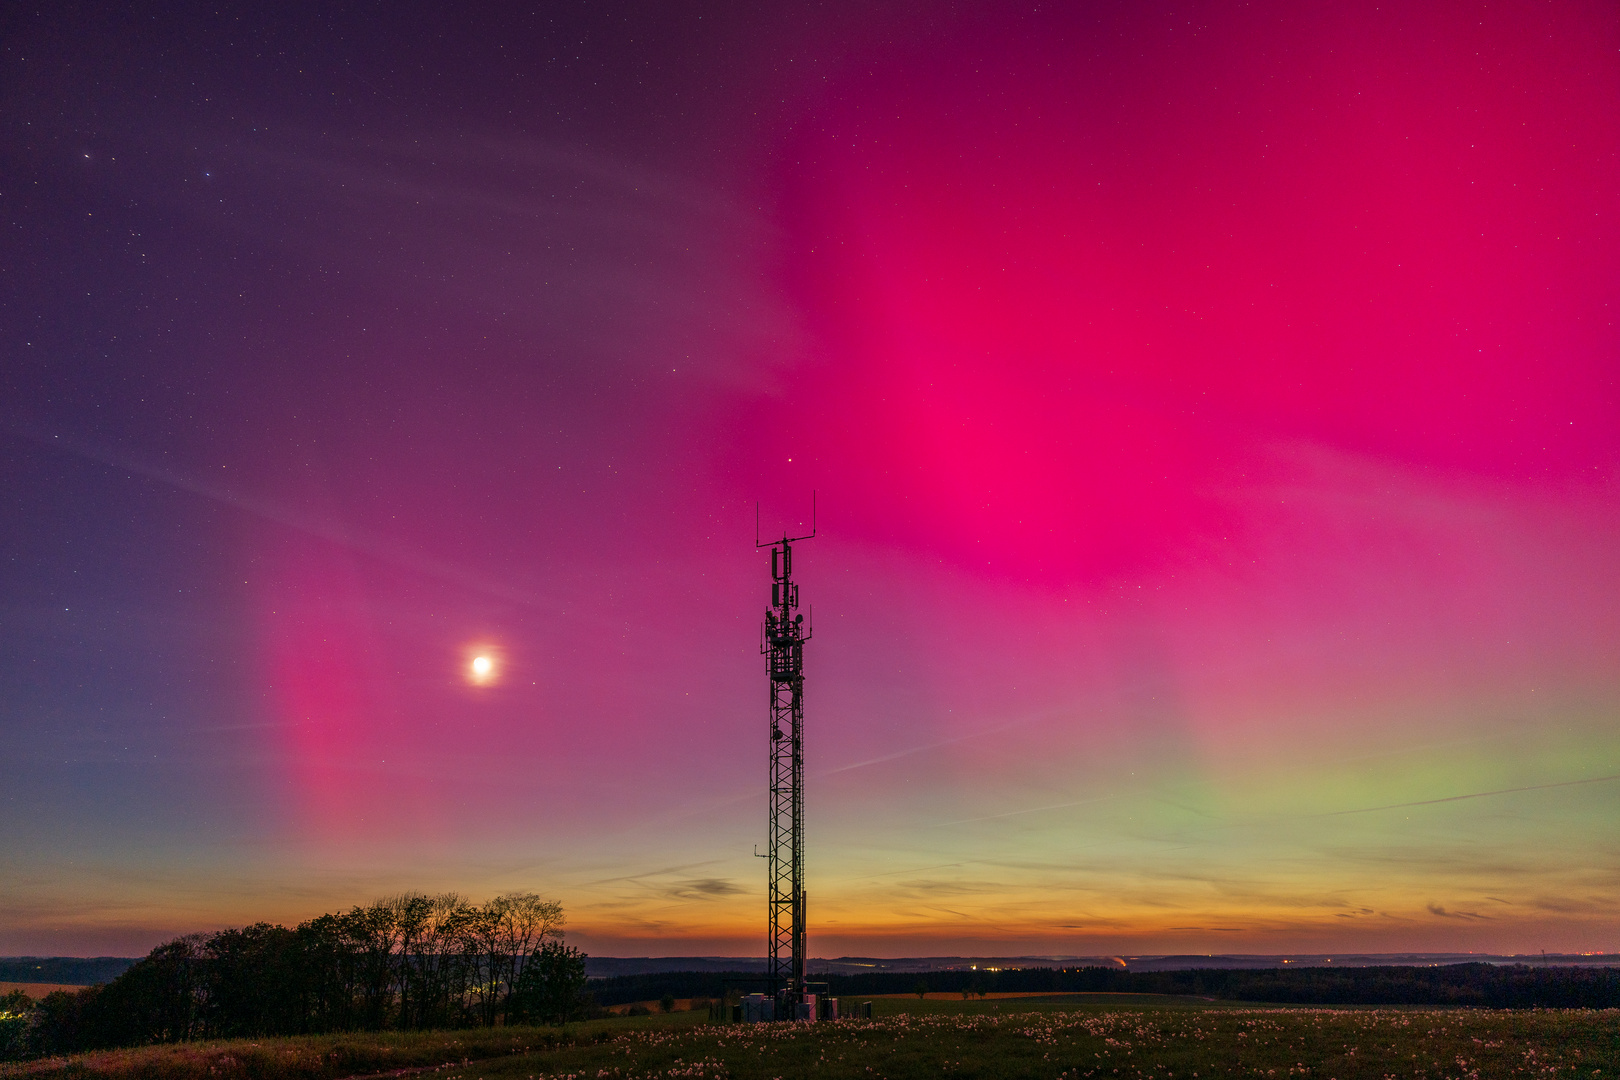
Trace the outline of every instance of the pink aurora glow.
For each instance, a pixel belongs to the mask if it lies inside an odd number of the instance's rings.
[[[1264,5],[1010,16],[997,4],[925,27],[895,14],[852,46],[753,80],[759,110],[726,114],[749,147],[634,220],[631,194],[589,214],[622,264],[556,264],[529,198],[425,170],[470,220],[373,197],[402,221],[429,214],[415,257],[437,275],[417,299],[310,330],[312,364],[296,394],[259,375],[265,418],[242,481],[318,523],[241,531],[275,840],[355,889],[540,887],[569,903],[581,943],[601,952],[753,951],[758,945],[765,687],[755,648],[766,570],[751,548],[757,498],[769,529],[794,526],[818,490],[823,533],[800,556],[818,631],[809,656],[816,952],[1238,948],[1239,938],[1196,929],[1244,921],[1243,948],[1611,947],[1614,786],[1543,787],[1619,773],[1620,651],[1616,284],[1620,279],[1620,31],[1609,4]],[[1449,803],[1418,824],[1361,810],[1523,787],[1559,793]],[[500,682],[470,687],[461,667],[475,642],[501,650]],[[341,256],[348,194],[333,201],[317,255]],[[1481,898],[1507,906],[1474,925],[1425,914]],[[385,294],[394,248],[353,242]],[[487,153],[540,175],[562,156]],[[628,167],[614,192],[664,191]],[[326,398],[325,356],[351,364]],[[572,192],[613,171],[593,157]],[[574,274],[578,304],[546,291]]]

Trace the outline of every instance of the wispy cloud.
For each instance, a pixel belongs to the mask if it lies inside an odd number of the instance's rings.
[[[1085,799],[1066,801],[988,815],[957,819],[931,824],[928,828],[942,828],[978,822],[995,820],[1103,802],[1118,798],[1122,792]]]
[[[707,899],[744,894],[750,891],[727,879],[715,878],[699,878],[674,882],[666,891],[669,896],[681,899]]]
[[[10,423],[4,428],[14,436],[113,468],[120,469],[350,549],[389,564],[462,587],[469,591],[524,606],[563,606],[558,598],[521,590],[474,573],[458,565],[434,557],[396,539],[303,511],[276,501],[249,494],[154,463],[129,450],[104,446],[71,434],[49,433],[30,427]]]
[[[1609,782],[1620,780],[1620,775],[1606,776],[1478,792],[1362,808],[1327,812],[1305,816],[1324,818],[1440,804],[1524,792],[1568,787]]]
[[[683,370],[732,385],[756,386],[761,375],[802,351],[796,314],[752,272],[779,240],[769,218],[698,179],[661,172],[612,155],[535,140],[424,133],[402,140],[379,140],[360,151],[322,132],[295,131],[250,143],[226,138],[208,149],[222,164],[219,182],[286,213],[210,222],[216,227],[240,230],[257,243],[295,246],[313,262],[396,291],[420,292],[429,280],[435,300],[452,293],[463,304],[499,312],[503,321],[522,324],[553,345],[611,367],[661,370],[677,359]]]
[[[1610,897],[1596,896],[1583,899],[1567,897],[1538,897],[1528,905],[1537,910],[1561,914],[1612,914],[1620,905],[1620,901]]]

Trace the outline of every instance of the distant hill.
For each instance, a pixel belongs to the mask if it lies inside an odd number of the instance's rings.
[[[807,966],[814,975],[899,974],[974,970],[1003,971],[1049,968],[1111,967],[1133,972],[1163,972],[1218,969],[1271,970],[1310,967],[1340,968],[1401,966],[1424,967],[1471,963],[1522,964],[1534,967],[1620,967],[1620,954],[1543,954],[1512,956],[1446,953],[1405,953],[1401,954],[1311,955],[1256,955],[1030,956],[1000,957],[945,956],[888,958],[851,956],[811,959]],[[132,966],[138,957],[0,957],[0,982],[54,983],[84,986],[108,982]],[[679,972],[742,975],[761,974],[766,970],[764,958],[709,956],[623,957],[588,956],[587,976],[594,980]]]
[[[1527,965],[1537,967],[1620,967],[1620,954],[1569,954],[1493,955],[1462,953],[1402,953],[1398,954],[1279,954],[1088,956],[1052,955],[999,957],[945,956],[897,958],[861,957],[811,958],[807,963],[808,972],[818,975],[846,975],[978,970],[989,971],[1046,968],[1110,967],[1133,972],[1153,972],[1222,969],[1245,970],[1283,970],[1302,967],[1349,968],[1401,966],[1422,967],[1475,963]],[[679,972],[748,974],[763,973],[766,963],[761,957],[685,956],[655,957],[591,957],[587,959],[587,976],[594,979]]]
[[[47,983],[86,986],[109,982],[137,962],[139,958],[125,957],[0,957],[0,982]]]
[[[975,993],[1149,994],[1308,1005],[1435,1005],[1501,1008],[1553,1007],[1620,1008],[1620,957],[1609,956],[1610,965],[1537,963],[1429,962],[1418,964],[1308,964],[1211,965],[1208,958],[1157,958],[1178,962],[1202,959],[1206,966],[1172,966],[1130,971],[1117,962],[1106,965],[949,967],[928,972],[887,970],[848,974],[829,972],[813,978],[832,997],[908,994],[925,987],[929,992],[968,996]],[[591,979],[589,990],[599,1004],[609,1006],[662,998],[721,998],[764,989],[758,973],[710,971],[625,974]]]

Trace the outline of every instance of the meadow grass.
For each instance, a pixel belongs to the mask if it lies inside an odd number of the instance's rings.
[[[803,1024],[709,1025],[700,1013],[604,1020],[557,1030],[515,1028],[501,1031],[220,1043],[121,1052],[130,1063],[110,1054],[0,1069],[0,1078],[70,1076],[83,1080],[267,1080],[347,1077],[370,1067],[338,1068],[339,1060],[359,1065],[385,1059],[377,1071],[427,1064],[423,1080],[910,1080],[914,1078],[1078,1080],[1090,1077],[1136,1080],[1303,1077],[1331,1080],[1488,1080],[1499,1077],[1620,1077],[1620,1010],[1309,1009],[1207,1003],[1199,998],[1144,1002],[1145,995],[1055,995],[1051,998],[972,1001],[874,999],[875,1019]],[[243,1057],[241,1047],[309,1046],[296,1069],[284,1069],[279,1054]],[[321,1047],[348,1051],[329,1066],[318,1059]],[[139,1067],[134,1057],[170,1050]]]
[[[0,1063],[0,1080],[309,1080],[327,1080],[397,1071],[449,1066],[571,1046],[575,1043],[615,1038],[629,1029],[652,1032],[675,1025],[695,1026],[702,1018],[696,1012],[630,1018],[612,1018],[562,1027],[522,1026],[418,1032],[380,1032],[197,1041],[83,1053],[16,1063]]]

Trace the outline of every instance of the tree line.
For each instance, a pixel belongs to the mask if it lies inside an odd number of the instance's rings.
[[[1588,967],[1549,967],[1466,963],[1441,966],[1307,967],[1276,969],[1195,969],[1179,971],[1135,972],[1116,967],[943,970],[924,973],[880,972],[812,976],[824,981],[829,995],[843,997],[924,992],[979,995],[991,992],[1082,992],[1170,994],[1243,1001],[1325,1005],[1417,1005],[1504,1008],[1620,1008],[1620,969]],[[728,997],[764,988],[758,973],[673,972],[627,975],[592,981],[593,997],[604,1005],[657,998],[666,994],[681,998]]]
[[[75,957],[23,957],[0,957],[0,982],[29,982],[86,985],[108,982],[129,968],[135,962],[134,958],[112,957],[79,958]]]
[[[33,1004],[17,995],[0,1003],[0,1012],[12,1016],[10,1033],[0,1032],[14,1057],[207,1038],[566,1022],[585,1010],[585,955],[563,943],[564,914],[560,903],[518,891],[474,905],[456,894],[409,893],[338,913],[322,915],[291,928],[267,923],[181,937],[160,946],[110,982],[75,992],[58,991]]]

